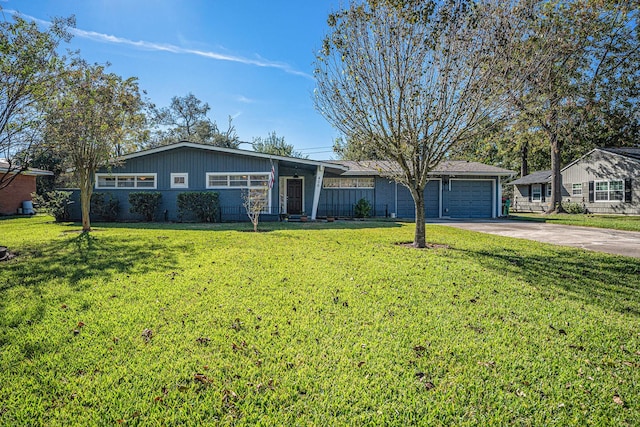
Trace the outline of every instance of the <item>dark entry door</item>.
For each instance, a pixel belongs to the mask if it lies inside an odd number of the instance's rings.
[[[302,179],[287,179],[287,213],[292,214],[302,214]]]

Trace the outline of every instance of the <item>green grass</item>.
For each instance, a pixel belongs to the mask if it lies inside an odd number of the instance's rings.
[[[412,224],[356,222],[325,224],[262,224],[270,232],[244,233],[251,225],[98,224],[89,239],[79,237],[77,224],[52,224],[49,217],[0,220],[0,241],[19,256],[0,265],[0,425],[198,425],[203,423],[246,425],[640,425],[640,260],[465,231],[437,225],[427,226],[428,241],[448,247],[418,251],[395,243],[413,240]]]
[[[553,214],[549,215],[533,213],[529,214],[524,213],[510,214],[511,219],[571,225],[621,230],[628,231],[640,231],[640,216],[609,215],[579,214]]]

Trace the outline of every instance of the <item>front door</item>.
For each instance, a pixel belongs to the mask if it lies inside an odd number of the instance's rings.
[[[302,179],[287,179],[287,184],[286,188],[287,194],[287,199],[286,212],[289,214],[301,214],[303,209],[302,208]]]

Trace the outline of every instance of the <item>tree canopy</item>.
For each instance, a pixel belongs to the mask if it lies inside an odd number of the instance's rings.
[[[276,131],[272,131],[266,138],[258,137],[254,138],[252,145],[255,151],[263,153],[288,157],[307,158],[302,153],[294,150],[294,146],[285,142],[284,136],[277,136]]]
[[[29,22],[15,14],[12,22],[6,20],[0,21],[0,156],[10,164],[8,170],[0,175],[0,188],[6,187],[19,172],[29,167],[31,148],[42,140],[42,124],[43,104],[53,92],[58,78],[64,69],[64,59],[57,52],[58,46],[71,38],[68,28],[75,25],[75,18],[55,18],[46,30],[40,30],[35,22]]]
[[[46,118],[46,141],[56,150],[63,153],[68,157],[81,191],[82,229],[86,232],[91,230],[89,212],[95,172],[100,167],[107,166],[115,156],[114,147],[122,141],[139,120],[143,105],[135,78],[123,79],[115,74],[106,72],[105,67],[101,65],[91,65],[80,59],[75,59],[68,67],[56,87],[56,93],[48,103]]]

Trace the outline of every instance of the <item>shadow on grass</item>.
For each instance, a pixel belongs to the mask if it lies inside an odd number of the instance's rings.
[[[287,222],[263,221],[259,223],[259,230],[263,232],[283,230],[306,230],[355,229],[386,228],[399,228],[403,226],[403,221],[395,220],[381,220],[338,220],[330,223],[325,221],[305,222]],[[248,222],[218,223],[185,223],[163,222],[114,222],[104,223],[92,222],[92,228],[97,229],[130,229],[153,230],[184,230],[217,231],[242,231],[253,230],[253,225]],[[77,228],[81,227],[80,223],[68,223],[69,227]],[[405,222],[404,223],[410,224],[413,222]]]
[[[176,261],[175,254],[179,248],[172,247],[170,251],[159,241],[150,241],[126,237],[96,236],[92,233],[74,233],[74,235],[42,244],[28,246],[21,250],[16,258],[2,266],[7,280],[0,284],[0,293],[15,286],[24,286],[36,289],[46,285],[48,281],[56,279],[66,280],[72,288],[82,291],[80,281],[93,278],[107,279],[115,273],[129,272],[138,274],[156,270],[170,270]]]
[[[640,317],[640,260],[634,258],[618,257],[595,253],[585,257],[574,250],[557,249],[528,255],[509,249],[491,249],[469,250],[462,249],[456,251],[464,253],[464,258],[472,258],[483,266],[505,276],[516,276],[546,293],[548,298],[553,298],[559,292],[582,301],[586,304],[592,304],[624,314]]]

